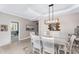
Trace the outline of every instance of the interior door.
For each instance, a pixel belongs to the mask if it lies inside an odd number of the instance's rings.
[[[17,22],[11,22],[11,41],[13,42],[17,42],[19,39],[19,23]]]

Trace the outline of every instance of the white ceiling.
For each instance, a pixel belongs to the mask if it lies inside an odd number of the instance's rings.
[[[0,4],[0,12],[2,12],[14,15],[25,18],[31,20],[36,20],[34,19],[41,16],[45,16],[48,15],[48,4]],[[79,9],[79,5],[69,4],[55,4],[54,7],[54,12],[55,14],[66,13],[73,10],[73,11],[77,9],[76,8]],[[77,11],[78,11],[79,10],[77,10]]]

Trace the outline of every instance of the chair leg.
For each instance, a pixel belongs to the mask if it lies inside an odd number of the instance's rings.
[[[71,54],[72,50],[71,46],[70,49],[69,53]]]
[[[32,53],[35,54],[35,52],[39,54],[41,54],[41,49],[33,48]]]
[[[66,55],[67,50],[66,45],[64,45],[64,51]]]

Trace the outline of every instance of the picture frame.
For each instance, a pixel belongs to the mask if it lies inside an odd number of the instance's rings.
[[[33,25],[26,25],[26,31],[33,31],[34,29]]]
[[[8,25],[1,24],[0,27],[0,31],[4,32],[2,31],[8,31]]]

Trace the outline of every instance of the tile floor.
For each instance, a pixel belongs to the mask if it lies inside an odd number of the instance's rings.
[[[26,54],[24,53],[29,54],[30,54],[32,50],[31,51],[31,46],[30,39],[25,39],[27,40],[20,40],[22,41],[12,43],[4,46],[0,47],[0,54]]]
[[[4,46],[0,47],[0,54],[32,54],[31,51],[32,53],[31,43],[31,39],[28,39],[24,40],[20,40],[22,41],[12,43]],[[78,54],[79,52],[79,47],[77,48],[73,48],[73,54]]]

